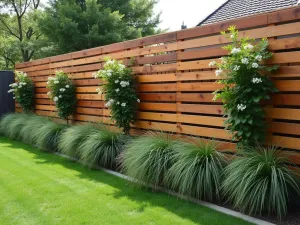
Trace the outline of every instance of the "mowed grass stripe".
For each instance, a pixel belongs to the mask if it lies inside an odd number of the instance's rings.
[[[75,163],[52,154],[42,152],[25,144],[0,137],[0,224],[37,225],[57,224],[66,225],[87,224],[116,225],[114,224],[130,225],[159,224],[163,225],[170,224],[182,224],[187,225],[192,224],[211,225],[220,224],[229,225],[236,224],[243,225],[248,223],[236,218],[222,214],[207,208],[174,198],[163,193],[154,193],[150,191],[140,190],[130,186],[126,181],[101,171],[89,170]]]

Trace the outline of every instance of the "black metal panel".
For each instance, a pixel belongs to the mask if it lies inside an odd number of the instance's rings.
[[[10,112],[14,112],[15,110],[15,102],[13,98],[13,94],[12,93],[8,93],[9,88],[10,90],[9,84],[13,83],[14,81],[14,73],[11,71],[0,71],[0,117],[1,117],[5,114]]]

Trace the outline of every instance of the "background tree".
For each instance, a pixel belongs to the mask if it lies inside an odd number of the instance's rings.
[[[39,25],[42,32],[53,42],[57,44],[63,53],[80,50],[113,43],[136,38],[148,35],[154,34],[156,26],[159,24],[159,15],[154,16],[153,8],[156,2],[155,0],[95,0],[54,0],[50,2],[50,6],[46,8],[44,15],[39,21]]]
[[[16,61],[21,61],[25,62],[35,58],[35,53],[39,56],[44,56],[49,55],[48,52],[54,48],[54,45],[48,42],[48,41],[42,34],[39,30],[37,25],[37,21],[40,15],[41,11],[39,10],[40,6],[40,0],[0,0],[0,36],[1,44],[0,56],[4,65],[5,69],[11,69]]]

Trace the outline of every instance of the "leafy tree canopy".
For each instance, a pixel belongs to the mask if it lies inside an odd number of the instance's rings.
[[[123,41],[149,35],[155,34],[157,25],[159,24],[159,15],[154,15],[153,9],[156,2],[155,0],[69,0],[52,0],[39,21],[39,25],[42,32],[53,42],[57,44],[61,52],[65,53],[104,45]]]
[[[40,4],[40,0],[0,0],[0,69],[13,69],[15,62],[25,62],[35,58],[44,57],[53,53],[54,46],[40,31],[37,25],[38,19],[42,13]]]

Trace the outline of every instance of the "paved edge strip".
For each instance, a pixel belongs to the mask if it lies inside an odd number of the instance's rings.
[[[210,203],[206,202],[187,196],[181,195],[177,193],[161,187],[160,187],[154,189],[163,192],[181,199],[189,201],[199,205],[204,206],[219,212],[235,217],[245,220],[245,221],[259,225],[277,225],[272,223],[255,218],[227,208],[223,207]],[[104,168],[96,166],[95,169],[101,170],[110,174],[129,181],[137,183],[141,183],[139,181],[135,180],[130,177],[114,171]],[[60,153],[53,153],[55,154],[62,157],[73,161],[78,161],[76,159]],[[155,188],[151,186],[150,186],[148,187]]]

